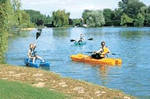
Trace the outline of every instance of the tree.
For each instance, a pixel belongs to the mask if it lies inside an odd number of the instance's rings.
[[[107,8],[108,9],[104,9],[103,11],[103,14],[105,18],[105,20],[106,22],[111,21],[112,21],[114,15],[113,14],[112,10]]]
[[[39,20],[36,22],[37,26],[43,25],[43,21],[41,20]]]
[[[119,9],[121,9],[123,13],[127,13],[127,10],[128,4],[130,0],[122,0],[118,2]]]
[[[65,10],[57,10],[55,13],[55,10],[52,14],[53,20],[53,25],[55,25],[57,27],[61,27],[65,25],[68,25],[69,23],[69,21],[70,13],[66,13]]]
[[[132,23],[133,21],[134,20],[130,18],[124,13],[121,17],[121,25],[124,25],[128,23]]]
[[[145,25],[150,26],[150,13],[146,13],[145,18]]]
[[[113,20],[121,20],[121,18],[122,12],[120,8],[119,9],[115,9],[113,12]]]
[[[85,23],[90,27],[99,27],[104,25],[105,23],[105,19],[103,15],[103,11],[99,10],[93,11],[95,10],[86,10],[82,13],[82,17]]]
[[[135,17],[139,14],[141,7],[143,7],[146,5],[142,2],[140,2],[136,0],[132,0],[134,1],[131,1],[128,3],[127,12],[126,14],[130,17],[133,18],[137,18]]]
[[[134,21],[134,26],[139,26],[139,27],[143,26],[144,20],[144,18],[140,12],[136,17],[136,19],[134,19],[135,23]]]
[[[9,24],[11,23],[11,16],[13,13],[12,7],[10,1],[11,0],[1,0],[0,3],[0,63],[3,63],[4,61],[4,54],[7,47],[7,44],[8,32],[11,27]]]

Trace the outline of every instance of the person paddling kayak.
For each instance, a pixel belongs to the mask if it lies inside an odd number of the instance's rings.
[[[39,59],[43,61],[44,63],[44,59],[38,56],[35,50],[36,46],[35,44],[30,44],[29,46],[28,55],[29,59],[32,59],[33,64],[35,61],[35,59]]]
[[[80,34],[80,40],[79,38],[78,42],[83,42],[85,39],[83,34]]]
[[[110,53],[110,50],[105,46],[105,42],[103,40],[101,43],[101,48],[97,51],[93,52],[95,53],[91,55],[92,58],[99,59],[105,58],[108,53]]]

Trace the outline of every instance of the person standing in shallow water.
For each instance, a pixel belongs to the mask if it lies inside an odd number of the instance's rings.
[[[30,44],[29,46],[28,55],[29,59],[32,59],[32,62],[35,63],[35,59],[39,59],[43,61],[44,63],[44,59],[37,55],[36,50],[35,52],[36,45],[34,44]]]
[[[93,52],[95,53],[91,55],[92,58],[99,59],[105,58],[108,53],[110,53],[110,50],[105,46],[105,42],[103,40],[101,43],[101,48],[97,51]]]

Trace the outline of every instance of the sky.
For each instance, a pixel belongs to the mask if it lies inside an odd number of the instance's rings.
[[[34,10],[39,11],[43,14],[49,15],[51,16],[53,11],[61,10],[65,9],[67,11],[65,12],[70,12],[70,18],[81,18],[82,16],[82,14],[85,9],[96,10],[103,10],[105,8],[109,8],[113,10],[116,8],[118,8],[118,2],[121,0],[21,0],[22,2],[22,9],[30,9]],[[141,1],[148,6],[150,6],[150,0],[139,0]]]

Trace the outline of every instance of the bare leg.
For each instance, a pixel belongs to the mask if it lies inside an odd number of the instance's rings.
[[[35,63],[35,61],[36,57],[33,57],[33,63]]]
[[[44,62],[45,62],[44,59],[37,55],[36,58],[37,58],[43,61]]]

